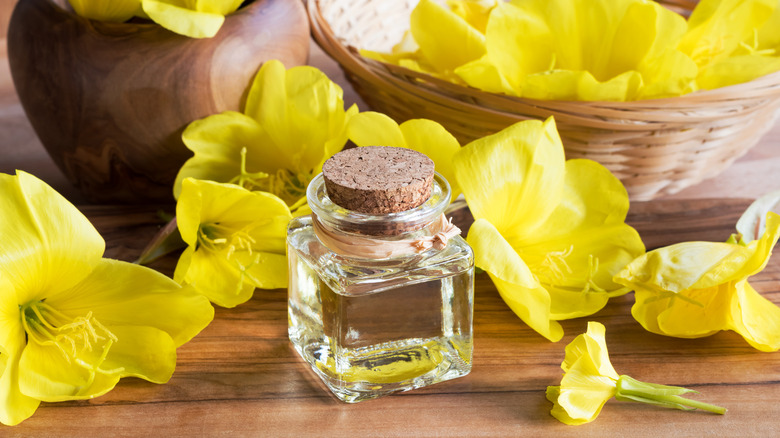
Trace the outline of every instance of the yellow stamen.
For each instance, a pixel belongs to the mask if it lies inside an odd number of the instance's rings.
[[[91,385],[94,380],[95,373],[99,372],[107,374],[121,372],[122,368],[106,370],[100,368],[106,358],[113,343],[118,341],[117,337],[94,317],[91,311],[84,316],[79,316],[75,318],[68,317],[43,301],[37,301],[20,306],[22,325],[28,341],[43,346],[51,346],[57,348],[69,364],[76,364],[87,370],[90,374],[87,385]],[[100,356],[90,363],[82,356],[86,352],[91,352],[96,349],[100,349]]]

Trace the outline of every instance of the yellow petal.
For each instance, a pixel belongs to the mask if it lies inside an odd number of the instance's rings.
[[[447,4],[454,13],[461,17],[473,27],[484,34],[486,29],[490,13],[498,4],[499,0],[447,0]]]
[[[142,0],[143,11],[147,16],[161,26],[175,33],[193,38],[210,38],[216,35],[224,22],[225,18],[223,14],[198,11],[177,5],[179,2],[168,0]]]
[[[543,123],[538,121],[526,121],[517,123],[497,133],[474,141],[460,150],[454,157],[456,180],[464,194],[474,217],[488,219],[506,239],[524,238],[535,234],[559,203],[562,195],[565,169],[563,147],[555,127],[555,121],[551,118]]]
[[[688,20],[688,30],[679,45],[681,51],[687,54],[701,67],[728,56],[738,47],[740,43],[753,37],[753,33],[763,25],[772,14],[777,4],[777,0],[702,0],[697,5]]]
[[[554,70],[528,75],[522,91],[524,97],[543,100],[576,100],[599,101],[625,101],[635,99],[643,83],[641,75],[636,71],[628,71],[603,82],[598,81],[589,71]]]
[[[611,379],[599,376],[585,375],[575,371],[566,374],[562,380],[560,394],[557,399],[557,404],[566,412],[566,416],[556,416],[555,408],[551,413],[563,423],[568,416],[572,421],[566,424],[581,424],[593,421],[599,414],[605,403],[615,395],[615,383]]]
[[[169,278],[149,268],[129,263],[104,258],[90,276],[69,291],[48,299],[46,302],[60,312],[73,317],[91,312],[100,323],[107,326],[150,326],[168,333],[177,347],[182,345],[191,339],[209,324],[213,318],[214,309],[206,299],[189,288],[184,288]],[[121,338],[117,344],[126,345],[130,342]]]
[[[228,111],[192,122],[185,130],[182,135],[183,142],[195,155],[184,164],[178,173],[174,185],[174,194],[177,200],[180,194],[182,181],[189,177],[226,183],[230,181],[241,173],[241,149],[247,148],[247,172],[275,172],[282,164],[277,160],[278,155],[270,148],[265,147],[269,144],[267,136],[262,127],[255,120],[240,113]]]
[[[450,183],[452,191],[452,199],[457,198],[461,191],[455,177],[453,160],[454,156],[460,149],[460,145],[454,136],[447,131],[444,127],[435,121],[424,119],[414,119],[402,123],[400,127],[408,148],[418,151],[426,155],[434,161],[437,172],[441,173]]]
[[[661,301],[667,303],[667,307],[655,317],[661,333],[670,336],[686,338],[694,338],[706,336],[713,334],[728,327],[728,320],[732,283],[726,283],[719,286],[682,292],[679,296],[674,296]],[[681,296],[689,299],[684,301]],[[634,306],[639,307],[639,301]],[[638,314],[641,309],[637,309]]]
[[[29,174],[19,171],[16,176],[0,174],[0,223],[0,259],[0,269],[4,278],[16,290],[18,305],[52,296],[71,287],[86,277],[101,258],[105,245],[103,240],[87,219],[68,201],[44,182]]]
[[[600,323],[589,320],[586,333],[578,335],[573,341],[566,346],[565,351],[565,358],[561,366],[565,373],[580,366],[584,372],[585,371],[603,376],[608,377],[616,381],[619,377],[610,362],[605,337],[605,327]],[[581,361],[584,357],[588,361]]]
[[[203,12],[213,13],[214,14],[227,15],[237,10],[244,0],[198,0],[196,3],[196,10]]]
[[[770,73],[780,70],[780,57],[776,56],[748,55],[733,56],[720,60],[715,61],[701,69],[700,73],[697,79],[699,86],[703,89],[712,89],[747,82]]]
[[[780,307],[763,297],[746,281],[736,283],[736,295],[732,302],[731,313],[733,324],[733,330],[740,334],[752,346],[760,351],[772,352],[780,350]]]
[[[423,55],[438,71],[450,71],[466,63],[479,58],[485,54],[485,37],[462,18],[451,11],[431,0],[421,0],[412,12],[410,19],[411,32]]]
[[[496,93],[504,93],[510,95],[518,95],[519,91],[515,89],[499,70],[497,66],[492,63],[489,56],[486,56],[465,64],[455,69],[454,73],[467,84],[473,87],[484,91]]]
[[[551,310],[553,319],[566,319],[593,314],[605,305],[610,295],[621,287],[611,280],[623,267],[646,251],[638,233],[624,222],[629,206],[628,194],[620,181],[603,166],[591,160],[568,160],[566,164],[565,187],[561,202],[534,235],[512,241],[513,246],[523,249],[523,256],[535,274],[549,291],[552,299]]]
[[[488,272],[501,297],[507,304],[526,324],[546,338],[554,342],[560,340],[563,335],[563,330],[557,322],[550,320],[550,298],[546,290],[539,284],[522,259],[491,223],[484,219],[477,219],[469,230],[467,241],[472,246],[475,256],[475,265]]]
[[[347,126],[348,138],[358,146],[384,146],[407,147],[404,135],[397,123],[387,115],[376,112],[367,111],[358,114],[351,118]]]
[[[122,22],[126,21],[133,17],[141,8],[141,0],[113,0],[109,1],[99,0],[68,0],[76,13],[83,17],[99,21]]]
[[[515,4],[500,3],[492,12],[486,31],[486,49],[491,62],[516,91],[517,95],[524,86],[525,77],[529,74],[548,70],[553,64],[556,57],[553,40],[553,34],[545,18],[530,8],[520,10]]]
[[[252,297],[255,287],[244,279],[239,270],[239,266],[228,258],[227,250],[216,252],[200,250],[192,252],[188,268],[185,274],[180,275],[185,283],[193,286],[197,291],[205,296],[212,302],[221,307],[232,308],[247,301]]]
[[[54,402],[70,400],[88,399],[102,395],[113,389],[120,378],[119,373],[89,372],[87,368],[76,365],[73,359],[67,356],[54,345],[41,345],[31,341],[22,353],[19,363],[19,386],[22,393],[40,400]]]
[[[31,416],[36,411],[40,401],[32,397],[22,394],[19,388],[19,358],[22,352],[20,350],[10,355],[0,347],[0,423],[9,426],[13,426],[18,424]]]
[[[319,172],[324,161],[343,147],[347,139],[346,124],[357,111],[355,105],[345,112],[342,89],[318,69],[308,66],[294,67],[286,71],[281,62],[274,60],[265,63],[257,74],[248,95],[245,113],[259,122],[268,135],[269,143],[262,146],[268,149],[268,156],[276,155],[274,167],[288,169],[294,173]]]

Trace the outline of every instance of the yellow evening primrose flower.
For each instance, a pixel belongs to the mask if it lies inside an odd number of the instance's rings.
[[[409,120],[399,125],[391,118],[381,113],[373,112],[363,112],[352,117],[347,127],[348,137],[352,142],[359,146],[390,146],[408,148],[424,154],[433,160],[437,171],[441,174],[450,182],[453,201],[460,193],[460,189],[455,180],[454,168],[452,160],[456,152],[460,150],[460,145],[455,137],[437,122],[425,119],[417,119]]]
[[[281,62],[273,60],[265,63],[256,76],[249,92],[243,114],[230,111],[210,116],[192,123],[186,128],[182,136],[184,143],[194,154],[179,171],[174,186],[174,194],[178,199],[184,179],[188,177],[225,183],[232,182],[251,190],[261,190],[277,195],[294,211],[306,205],[305,193],[309,182],[319,173],[325,160],[342,149],[347,140],[346,127],[348,121],[358,111],[355,105],[345,111],[341,88],[318,69],[308,66],[293,67],[287,71]],[[297,210],[296,214],[307,213]]]
[[[233,307],[251,298],[255,288],[273,289],[287,287],[287,261],[285,253],[286,227],[292,216],[286,204],[276,196],[263,192],[251,192],[239,186],[187,178],[183,181],[181,194],[176,207],[178,227],[182,238],[188,246],[180,258],[175,270],[174,279],[183,284],[190,284],[214,303],[223,307]]]
[[[110,391],[122,377],[133,376],[157,383],[168,382],[176,365],[176,349],[201,331],[213,318],[214,310],[207,300],[188,287],[183,288],[165,276],[145,267],[103,258],[105,243],[86,218],[64,198],[42,181],[24,172],[17,172],[16,176],[0,174],[0,283],[0,423],[13,426],[32,415],[41,401],[52,402],[93,398]]]
[[[92,20],[114,22],[123,22],[128,20],[137,14],[141,8],[141,0],[67,0],[78,15]]]
[[[529,326],[551,341],[559,341],[564,334],[558,320],[590,315],[601,309],[610,297],[624,294],[628,291],[612,281],[612,277],[629,262],[644,252],[644,246],[637,232],[624,222],[630,203],[622,183],[604,167],[594,161],[581,159],[565,161],[563,147],[553,119],[545,121],[522,121],[495,134],[474,141],[463,148],[453,157],[456,179],[475,218],[466,238],[474,250],[476,266],[487,271],[505,302]]]
[[[767,214],[766,229],[760,238],[749,243],[685,242],[654,250],[638,258],[629,264],[615,277],[615,281],[634,289],[636,302],[632,308],[632,316],[648,331],[662,335],[686,338],[697,338],[711,335],[722,330],[732,330],[740,334],[751,346],[762,351],[776,351],[780,349],[780,308],[760,295],[746,280],[764,268],[780,235],[780,215],[771,212]]]
[[[237,10],[244,0],[141,0],[143,11],[146,16],[161,26],[173,32],[193,38],[210,38],[216,35],[224,22],[225,16]]]
[[[537,99],[621,101],[683,94],[695,90],[696,63],[675,48],[687,27],[685,19],[653,1],[643,0],[600,0],[585,2],[570,0],[523,0],[500,4],[492,10],[485,34],[486,55],[456,69],[455,73],[470,85],[484,90]]]
[[[590,321],[586,333],[577,336],[565,349],[565,358],[561,366],[565,373],[560,386],[551,386],[547,388],[547,399],[554,404],[551,415],[563,423],[570,425],[578,425],[590,422],[596,419],[606,402],[613,397],[622,401],[635,401],[665,407],[684,410],[701,409],[720,414],[725,413],[726,409],[706,403],[679,397],[683,394],[697,392],[685,388],[642,382],[625,375],[618,375],[610,362],[605,339],[605,327],[600,323]]]

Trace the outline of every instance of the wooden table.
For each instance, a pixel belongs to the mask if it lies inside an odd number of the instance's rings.
[[[467,377],[351,406],[334,399],[293,350],[286,336],[286,291],[256,291],[254,299],[234,309],[217,309],[215,321],[191,342],[180,348],[176,373],[168,384],[157,385],[136,379],[123,379],[110,394],[88,401],[42,404],[33,417],[14,428],[0,426],[0,436],[22,437],[115,436],[444,436],[629,436],[776,435],[780,424],[780,353],[760,353],[731,331],[702,339],[687,340],[651,335],[629,316],[633,295],[616,298],[595,316],[562,322],[566,335],[559,343],[550,343],[531,330],[507,308],[484,273],[476,281],[474,369]],[[760,143],[722,175],[668,198],[632,205],[629,219],[650,248],[687,240],[725,240],[748,200],[780,185],[780,123]],[[577,427],[564,426],[548,414],[552,405],[545,400],[545,388],[560,382],[564,346],[585,328],[588,319],[605,323],[611,359],[617,371],[645,381],[684,386],[701,391],[700,399],[730,408],[725,416],[669,410],[632,403],[610,401],[594,423]],[[0,54],[0,172],[12,173],[17,168],[36,174],[78,204],[107,239],[107,256],[131,261],[162,224],[156,213],[159,208],[172,212],[172,206],[119,207],[87,205],[48,158],[26,120],[13,90],[3,50]],[[780,305],[780,256],[776,256],[750,283],[772,301]],[[348,102],[359,101],[334,63],[314,47],[312,62],[344,86]],[[173,256],[157,261],[154,267],[170,275],[177,258]],[[6,8],[15,1],[1,0]]]

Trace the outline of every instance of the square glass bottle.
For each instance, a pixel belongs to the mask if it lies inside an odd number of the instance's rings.
[[[432,244],[447,224],[443,214],[450,201],[450,185],[437,173],[433,178],[430,197],[423,204],[408,210],[384,214],[362,213],[339,206],[328,195],[324,178],[321,173],[308,185],[307,196],[313,215],[292,219],[288,229],[289,290],[288,312],[289,336],[296,350],[338,398],[347,402],[355,402],[420,387],[466,375],[472,367],[473,254],[467,243],[457,235]],[[333,241],[332,234],[361,242],[367,238],[370,244],[398,248],[409,242],[426,242],[413,251],[392,249],[383,254],[354,253]]]

